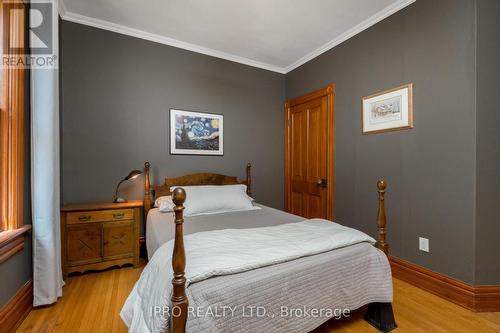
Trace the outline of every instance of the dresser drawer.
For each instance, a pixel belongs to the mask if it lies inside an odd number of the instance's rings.
[[[71,212],[67,213],[66,223],[69,224],[87,223],[94,222],[101,222],[121,220],[130,220],[134,219],[134,209],[120,209],[118,210],[109,210],[93,211]]]

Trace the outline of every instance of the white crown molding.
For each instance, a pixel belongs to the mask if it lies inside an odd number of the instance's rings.
[[[65,16],[67,12],[65,4],[63,0],[58,0],[58,8],[59,14],[62,18],[63,17]]]
[[[286,67],[281,67],[264,63],[243,57],[212,49],[198,45],[181,41],[175,39],[110,22],[78,14],[67,10],[63,0],[59,0],[59,13],[62,19],[68,21],[85,25],[126,35],[195,52],[263,69],[284,74],[289,72],[311,60],[379,22],[416,1],[417,0],[400,0],[388,6],[336,38],[326,43],[290,65]]]
[[[415,2],[417,0],[400,0],[386,7],[359,24],[344,33],[336,38],[326,43],[285,68],[285,72],[287,73],[293,70],[338,45],[363,31],[402,9]]]
[[[193,44],[166,37],[156,34],[143,31],[106,21],[85,16],[71,12],[66,10],[63,16],[61,16],[63,20],[90,26],[142,39],[179,48],[219,58],[242,64],[267,70],[280,73],[285,75],[285,69],[281,67],[276,66],[260,62],[243,57],[234,55]]]

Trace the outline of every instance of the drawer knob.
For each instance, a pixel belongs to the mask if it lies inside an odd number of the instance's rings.
[[[123,218],[123,217],[126,215],[122,212],[118,213],[114,213],[113,216],[114,218],[119,219]]]
[[[80,216],[79,215],[78,220],[83,222],[88,221],[91,219],[91,216],[86,215],[88,216]]]

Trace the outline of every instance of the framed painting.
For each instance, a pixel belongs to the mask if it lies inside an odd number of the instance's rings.
[[[411,83],[399,87],[374,94],[363,98],[362,101],[362,128],[363,134],[370,134],[405,129],[413,128],[413,87]]]
[[[170,154],[199,155],[223,155],[223,115],[217,114],[197,112],[174,109],[170,109]]]

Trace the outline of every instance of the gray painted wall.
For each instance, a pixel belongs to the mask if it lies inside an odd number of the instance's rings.
[[[283,144],[282,105],[284,98],[284,75],[130,37],[69,22],[62,23],[62,199],[63,203],[106,200],[111,200],[115,185],[132,169],[141,169],[145,160],[151,161],[154,181],[158,184],[165,176],[177,176],[193,172],[209,171],[244,177],[246,162],[253,162],[254,196],[261,202],[280,209],[283,204]],[[169,108],[176,108],[224,114],[224,156],[169,156],[168,125]],[[123,185],[123,194],[133,198],[143,198],[142,178]]]
[[[376,180],[384,177],[388,182],[387,206],[388,218],[388,237],[393,255],[469,283],[474,281],[474,267],[475,137],[475,97],[475,2],[471,0],[421,0],[286,75],[286,92],[289,99],[332,83],[337,84],[336,105],[336,152],[335,179],[336,217],[339,222],[365,231],[372,235],[376,235]],[[409,82],[414,84],[415,129],[372,135],[361,135],[361,97]],[[420,252],[418,248],[418,236],[430,238],[430,253]]]
[[[17,292],[20,288],[28,282],[32,277],[31,237],[27,236],[25,242],[25,249],[17,253],[6,261],[0,265],[0,275],[2,278],[2,286],[0,289],[0,308],[6,304]]]
[[[500,284],[500,242],[498,238],[500,234],[500,111],[498,105],[498,89],[500,85],[500,40],[498,36],[500,29],[500,0],[478,0],[477,5],[477,139],[477,181],[476,254],[476,284]]]
[[[388,182],[387,205],[391,254],[469,283],[499,284],[500,270],[497,260],[500,246],[495,237],[500,233],[498,220],[499,213],[500,163],[498,127],[500,121],[493,104],[494,89],[499,86],[498,72],[499,42],[491,38],[498,30],[498,2],[467,0],[419,0],[414,4],[284,76],[206,56],[68,22],[62,23],[62,199],[65,203],[111,199],[114,186],[130,169],[141,168],[144,160],[152,161],[154,182],[160,182],[162,178],[203,170],[244,176],[245,161],[254,162],[255,197],[264,203],[281,209],[283,179],[282,104],[285,98],[292,98],[332,83],[337,84],[336,101],[336,216],[338,221],[375,235],[376,200],[375,181],[383,176]],[[170,156],[168,152],[168,111],[170,107],[221,113],[225,115],[225,157]],[[361,134],[360,108],[361,97],[409,82],[414,83],[415,129],[365,136]],[[142,198],[142,178],[123,186],[123,194],[133,198]],[[429,237],[431,253],[425,253],[418,250],[418,236]]]

